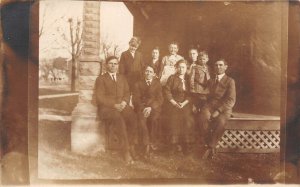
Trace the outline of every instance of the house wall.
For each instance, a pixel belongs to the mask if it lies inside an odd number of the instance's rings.
[[[226,4],[223,2],[193,2],[187,3],[182,2],[172,3],[160,2],[150,3],[140,4],[146,11],[148,8],[148,19],[142,19],[141,15],[134,17],[134,35],[140,36],[142,40],[142,44],[140,48],[146,59],[150,59],[151,49],[155,46],[159,46],[161,50],[161,56],[167,55],[167,46],[169,42],[174,40],[179,42],[180,48],[179,54],[187,57],[189,46],[198,46],[199,49],[208,51],[211,64],[219,58],[225,58],[229,63],[228,74],[235,78],[237,89],[237,103],[234,111],[273,115],[280,115],[281,77],[281,68],[282,58],[284,31],[287,27],[282,24],[282,18],[288,13],[283,7],[286,3],[278,2],[233,2]]]

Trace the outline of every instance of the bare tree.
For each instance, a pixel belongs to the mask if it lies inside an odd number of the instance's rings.
[[[109,40],[108,36],[102,38],[100,44],[101,42],[100,54],[101,52],[104,56],[106,58],[111,55],[113,55],[119,57],[120,53],[119,46],[113,42]]]
[[[67,49],[71,56],[72,67],[71,74],[71,91],[76,91],[76,83],[75,85],[76,80],[76,76],[77,72],[76,68],[79,56],[80,56],[81,51],[82,47],[82,42],[81,44],[82,38],[82,26],[81,21],[77,19],[76,23],[75,24],[73,18],[69,18],[67,21],[69,25],[69,30],[68,35],[67,37],[66,32],[61,33],[61,36],[66,43],[65,44],[61,44],[61,47]],[[58,32],[61,32],[59,28],[58,27]]]
[[[53,20],[51,19],[51,22],[46,21],[53,17],[53,7],[51,3],[52,2],[42,1],[41,0],[40,5],[42,16],[40,16],[41,22],[40,21],[39,34],[39,38],[52,28],[56,26],[55,25],[65,18],[65,15],[62,15],[62,16],[58,18]]]

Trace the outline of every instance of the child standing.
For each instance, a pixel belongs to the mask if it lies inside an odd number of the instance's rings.
[[[207,99],[207,95],[209,92],[207,85],[208,81],[210,78],[210,76],[207,64],[208,60],[209,60],[208,55],[206,51],[203,51],[199,53],[197,63],[192,65],[190,68],[190,90],[193,100],[194,105],[193,108],[194,111],[200,111]]]
[[[159,75],[160,81],[163,86],[166,84],[168,77],[176,73],[176,70],[175,65],[177,62],[178,61],[183,59],[183,57],[177,54],[179,49],[178,46],[179,45],[175,42],[173,42],[169,44],[169,55],[165,56],[162,60],[162,67],[161,67]]]

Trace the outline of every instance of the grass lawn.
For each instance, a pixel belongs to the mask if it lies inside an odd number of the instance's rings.
[[[62,112],[57,112],[57,115],[71,115],[71,113],[77,104],[78,100],[78,96],[67,96],[63,97],[55,98],[51,98],[43,99],[39,100],[39,108],[51,110],[61,111]],[[62,114],[63,113],[65,114]]]
[[[258,183],[272,183],[272,178],[279,170],[279,154],[240,154],[218,153],[215,159],[204,161],[196,156],[170,155],[166,152],[159,152],[154,154],[150,161],[144,160],[136,161],[132,166],[127,166],[116,152],[106,153],[102,153],[94,157],[83,156],[75,154],[70,151],[70,122],[62,122],[40,121],[39,128],[39,150],[38,154],[39,162],[38,170],[40,178],[57,179],[108,179],[153,178],[158,179],[167,178],[190,179],[191,181],[195,180],[200,183],[212,183],[216,184],[227,183],[247,183],[249,177]]]
[[[196,181],[199,183],[210,183],[214,184],[231,183],[239,183],[244,184],[248,182],[248,178],[252,178],[257,183],[273,183],[272,178],[280,170],[279,153],[265,154],[258,154],[218,153],[215,159],[205,161],[200,159],[200,155],[195,154],[192,156],[185,156],[178,154],[169,155],[167,151],[158,152],[153,154],[153,157],[149,160],[137,160],[134,164],[129,166],[124,163],[118,154],[114,152],[102,153],[94,157],[84,156],[75,154],[70,151],[70,142],[71,122],[60,122],[43,120],[39,122],[39,129],[38,172],[40,178],[55,179],[130,179],[134,178],[141,179],[157,179],[150,182],[158,182],[162,179],[185,179],[189,181]],[[78,96],[69,96],[60,98],[44,99],[39,101],[39,107],[50,110],[64,111],[64,115],[70,115],[76,105],[78,100]]]
[[[74,93],[76,92],[72,92],[69,90],[58,90],[46,88],[39,88],[39,95],[48,95],[61,94],[70,93]]]

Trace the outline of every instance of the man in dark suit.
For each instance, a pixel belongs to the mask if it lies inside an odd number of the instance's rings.
[[[133,110],[129,105],[130,98],[130,94],[128,84],[125,77],[117,73],[119,64],[117,57],[111,56],[106,59],[107,73],[99,76],[96,81],[96,99],[98,106],[99,116],[101,120],[103,120],[111,125],[116,125],[118,130],[117,134],[123,144],[122,146],[124,157],[126,162],[131,163],[133,155],[129,155],[134,153],[134,145],[137,144],[137,123],[136,116]]]
[[[163,102],[162,87],[159,80],[155,76],[155,70],[153,66],[147,65],[144,72],[145,72],[144,78],[136,83],[134,88],[133,95],[133,104],[138,115],[139,123],[139,128],[141,131],[142,142],[145,147],[145,156],[149,158],[150,148],[150,142],[154,146],[158,138],[159,130],[158,121],[160,116],[161,110],[161,106]]]
[[[119,73],[125,76],[127,79],[129,86],[130,92],[132,92],[135,83],[143,77],[144,61],[143,63],[142,54],[136,50],[138,49],[138,48],[141,42],[139,38],[135,37],[134,37],[130,40],[129,45],[129,49],[121,54],[120,61],[120,66]]]
[[[235,81],[224,73],[228,67],[227,62],[223,59],[222,59],[215,62],[214,66],[214,70],[216,75],[214,79],[210,79],[208,84],[210,93],[209,93],[207,102],[201,110],[199,117],[199,124],[201,129],[202,137],[204,139],[204,143],[209,147],[203,155],[203,159],[212,158],[215,152],[215,148],[219,140],[222,136],[225,130],[225,126],[227,121],[230,117],[232,113],[232,109],[235,104],[236,100],[236,96]]]

